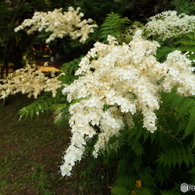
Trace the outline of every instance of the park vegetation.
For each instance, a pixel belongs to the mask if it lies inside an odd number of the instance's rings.
[[[80,56],[76,56],[71,60],[63,65],[59,73],[51,72],[51,76],[45,75],[39,71],[31,63],[20,69],[1,80],[0,93],[0,98],[4,99],[19,92],[35,99],[32,103],[19,110],[20,120],[29,117],[33,118],[49,110],[53,110],[56,125],[62,126],[68,122],[70,129],[70,143],[65,150],[62,163],[60,167],[61,175],[68,178],[74,175],[74,169],[85,157],[89,158],[87,173],[89,177],[95,172],[100,173],[100,177],[106,179],[110,188],[110,195],[152,195],[156,194],[167,195],[173,195],[180,194],[180,187],[181,183],[195,184],[195,77],[194,73],[195,47],[195,22],[194,9],[188,11],[187,6],[194,5],[191,1],[172,1],[168,4],[162,4],[156,5],[153,16],[145,14],[142,20],[124,16],[125,10],[116,11],[116,7],[124,4],[131,10],[131,6],[125,1],[115,1],[116,5],[111,5],[112,11],[100,19],[93,17],[93,13],[86,13],[87,19],[82,11],[82,6],[87,5],[87,0],[82,3],[78,1],[73,2],[79,7],[68,7],[65,11],[60,8],[49,11],[35,11],[31,18],[20,22],[12,33],[23,34],[28,38],[30,33],[34,35],[41,33],[47,44],[54,43],[60,47],[62,42],[67,45],[65,51],[72,53],[75,49],[83,49]],[[100,167],[97,171],[96,167],[103,163],[107,171],[102,171]],[[101,9],[92,4],[98,11],[103,11],[107,5],[103,4]],[[170,8],[175,9],[159,12],[160,8]],[[138,6],[135,1],[132,1],[133,6]],[[5,57],[2,65],[5,66]]]

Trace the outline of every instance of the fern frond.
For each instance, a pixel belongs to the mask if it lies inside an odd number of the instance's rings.
[[[163,104],[166,107],[170,109],[168,110],[172,110],[176,108],[180,108],[181,106],[184,102],[184,101],[188,100],[184,97],[180,96],[176,94],[176,90],[174,89],[173,88],[172,92],[168,93],[164,93],[162,94]],[[180,114],[182,114],[186,111],[184,110],[182,110],[181,109]],[[185,104],[187,104],[186,102]]]
[[[141,170],[143,163],[142,157],[137,156],[132,163],[133,163],[132,168],[134,170],[137,172],[139,172]]]
[[[130,145],[132,150],[137,156],[141,156],[144,152],[144,151],[143,147],[141,143],[135,139],[131,139],[129,142],[129,146]]]
[[[140,188],[139,190],[136,190],[136,195],[155,195],[149,190],[151,189],[146,188],[142,188],[144,187]]]
[[[174,148],[168,148],[168,149],[164,151],[159,154],[158,155],[158,159],[156,161],[157,163],[162,164],[165,166],[167,166],[168,164],[169,167],[172,166],[175,168],[175,167],[178,163],[179,167],[180,167],[182,163],[185,163],[188,167],[190,163],[193,165],[195,159],[195,155],[190,147],[187,148],[187,152],[186,149],[182,146],[178,146],[180,147],[175,146]]]
[[[118,172],[122,173],[123,171],[125,173],[126,172],[126,168],[128,164],[129,159],[128,158],[124,158],[119,161],[117,166]]]
[[[145,167],[144,168],[144,169],[139,172],[138,173],[138,177],[142,182],[145,187],[151,187],[156,188],[156,183],[155,179],[153,175],[153,171],[151,167],[149,166]]]
[[[112,35],[112,36],[116,37],[122,33],[122,32],[126,27],[126,25],[129,25],[131,23],[129,19],[127,17],[123,18],[118,14],[111,12],[113,13],[108,14],[104,22],[101,27],[101,38],[105,39],[106,40],[108,35]]]
[[[163,186],[163,184],[171,179],[172,175],[171,169],[168,169],[166,166],[166,168],[161,165],[160,165],[156,167],[154,175],[155,175],[156,182],[160,184],[160,186]]]
[[[184,130],[184,134],[182,139],[183,139],[187,136],[193,133],[195,133],[195,100],[192,98],[188,98],[180,96],[179,96],[174,92],[176,91],[172,91],[171,93],[162,95],[163,100],[164,104],[163,102],[164,107],[165,107],[169,108],[169,112],[170,110],[174,111],[174,115],[176,118],[178,122],[178,125],[173,128],[176,134],[176,135],[183,130]],[[172,121],[171,123],[170,121],[170,125],[173,125]],[[195,145],[195,139],[193,145],[194,147]],[[185,116],[185,120],[184,118]]]
[[[160,191],[160,195],[178,195],[178,191],[172,190],[162,190],[164,191]]]
[[[130,191],[122,187],[116,187],[118,186],[114,187],[113,187],[111,191],[112,195],[129,195],[130,192],[128,192]]]
[[[135,185],[136,179],[134,176],[121,176],[120,178],[119,176],[115,182],[115,184],[113,188],[116,187],[121,187],[125,189],[129,192]]]
[[[42,113],[46,111],[47,113],[52,104],[54,104],[65,101],[66,99],[65,95],[64,97],[59,91],[54,98],[53,96],[52,98],[52,94],[50,92],[46,92],[48,93],[45,93],[39,97],[34,102],[23,108],[18,112],[18,115],[20,115],[19,121],[20,120],[24,117],[27,118],[29,115],[31,118],[32,119],[36,113],[37,116],[38,115],[42,112]]]
[[[75,59],[67,63],[64,63],[62,68],[60,70],[66,74],[59,78],[60,82],[61,81],[65,84],[66,84],[70,85],[73,81],[79,78],[76,74],[75,76],[75,73],[77,70],[79,66],[78,66],[80,61],[83,56],[78,57],[80,58],[75,58]]]
[[[192,98],[188,98],[190,99],[186,99],[180,106],[178,110],[178,118],[179,118],[184,115],[191,109],[195,102]]]

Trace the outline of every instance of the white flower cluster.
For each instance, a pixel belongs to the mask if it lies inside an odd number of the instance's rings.
[[[71,143],[65,153],[64,159],[64,163],[61,167],[61,171],[62,175],[71,175],[71,171],[76,161],[80,161],[88,140],[96,135],[98,136],[98,140],[94,147],[93,156],[97,157],[99,151],[103,149],[110,137],[114,135],[118,136],[120,131],[124,126],[124,119],[128,122],[129,126],[133,126],[133,120],[132,116],[137,112],[143,113],[143,127],[153,133],[156,129],[156,118],[155,110],[159,109],[160,100],[159,93],[161,91],[169,92],[173,86],[178,85],[178,92],[183,95],[195,94],[195,77],[192,73],[191,63],[187,58],[178,51],[169,54],[167,60],[163,63],[158,62],[154,56],[159,43],[142,39],[142,31],[138,30],[135,34],[132,41],[128,44],[119,45],[114,37],[108,36],[108,44],[96,42],[94,46],[82,60],[79,65],[81,67],[77,70],[76,75],[81,75],[78,80],[75,80],[71,85],[64,88],[63,93],[67,94],[67,98],[69,102],[75,99],[81,99],[76,103],[71,105],[69,109],[71,116],[69,120],[72,134]],[[100,132],[96,132],[96,127],[98,127]],[[110,106],[105,110],[105,105]]]
[[[20,92],[23,94],[28,94],[28,97],[34,96],[34,98],[37,98],[38,94],[39,96],[42,91],[50,91],[52,92],[52,96],[55,97],[58,89],[63,86],[62,82],[58,80],[58,77],[54,77],[50,78],[46,77],[41,71],[36,70],[36,66],[27,66],[24,68],[16,70],[13,74],[8,75],[8,77],[0,82],[4,83],[0,85],[0,99],[4,99],[10,95],[12,95]]]
[[[150,20],[146,25],[146,29],[148,33],[148,36],[155,35],[159,36],[160,39],[165,40],[165,39],[177,36],[184,34],[186,34],[190,32],[194,32],[195,28],[195,16],[191,16],[184,14],[177,15],[177,12],[175,11],[165,11],[150,18]]]
[[[81,43],[84,43],[88,37],[89,32],[90,33],[95,31],[92,29],[98,25],[93,24],[89,24],[92,23],[92,19],[84,20],[86,19],[82,20],[81,19],[84,15],[83,13],[79,13],[80,8],[77,8],[75,11],[73,7],[69,7],[68,12],[63,12],[62,14],[62,9],[56,9],[52,12],[50,11],[46,13],[44,12],[35,12],[33,17],[31,18],[33,19],[25,19],[21,25],[16,28],[15,29],[16,32],[23,29],[27,27],[29,27],[29,29],[26,33],[30,34],[35,31],[40,31],[44,30],[47,32],[52,32],[51,36],[45,41],[48,43],[52,41],[56,38],[62,38],[65,36],[69,35],[72,39],[77,39],[75,38],[81,37],[80,40]]]

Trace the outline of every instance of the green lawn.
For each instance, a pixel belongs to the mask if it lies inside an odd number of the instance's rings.
[[[9,97],[6,103],[6,106],[0,105],[0,195],[81,195],[83,194],[88,195],[92,194],[101,195],[100,182],[90,180],[89,177],[83,177],[87,164],[87,158],[81,163],[75,167],[73,176],[68,178],[61,178],[59,171],[59,167],[62,161],[62,155],[69,143],[69,127],[66,125],[60,128],[53,124],[53,118],[51,113],[39,116],[39,118],[29,119],[24,119],[18,122],[19,117],[17,114],[21,108],[33,101],[32,99],[29,99],[22,95],[14,95],[16,96]]]

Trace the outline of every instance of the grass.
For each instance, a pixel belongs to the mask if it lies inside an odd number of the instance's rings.
[[[33,101],[33,99],[29,99],[22,95],[16,95],[9,98],[6,106],[1,105],[0,108],[0,181],[0,195],[84,195],[99,195],[108,194],[108,188],[105,184],[105,181],[97,177],[92,178],[86,174],[88,163],[88,158],[85,158],[83,162],[78,164],[74,169],[73,176],[68,178],[61,178],[59,171],[59,166],[61,165],[62,155],[69,143],[70,132],[68,124],[60,128],[53,124],[53,118],[51,113],[49,114],[39,116],[39,118],[29,119],[22,120],[18,122],[19,117],[17,114],[19,110]]]

